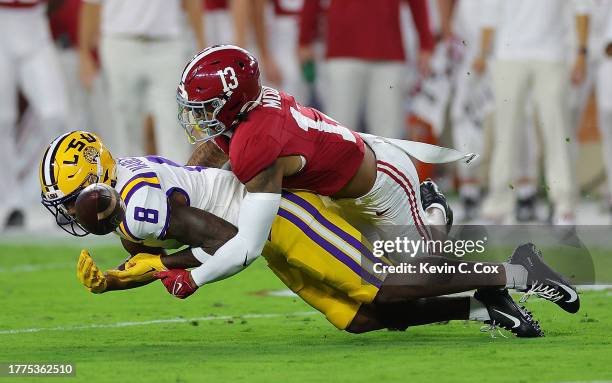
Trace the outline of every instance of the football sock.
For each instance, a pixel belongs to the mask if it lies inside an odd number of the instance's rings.
[[[523,266],[519,265],[515,265],[504,262],[502,264],[505,270],[506,278],[506,288],[517,289],[527,289],[527,282],[528,272]]]
[[[474,272],[477,263],[436,256],[422,256],[402,262],[407,266],[414,269],[415,273],[395,273],[387,275],[384,285],[379,292],[379,296],[384,297],[388,300],[394,298],[401,300],[406,300],[445,295],[467,291],[480,288],[491,287],[505,288],[507,282],[507,278],[500,264],[479,263],[479,268],[488,267],[499,270],[488,272]],[[433,266],[435,272],[429,271],[421,271],[423,263],[430,271]],[[471,271],[468,273],[460,271]]]
[[[387,328],[406,330],[406,327],[454,320],[464,320],[468,319],[470,311],[470,298],[466,297],[430,297],[400,303],[377,305],[376,308],[381,322]]]
[[[473,297],[470,297],[469,320],[482,321],[490,320],[489,313],[485,305],[484,305],[479,301]]]

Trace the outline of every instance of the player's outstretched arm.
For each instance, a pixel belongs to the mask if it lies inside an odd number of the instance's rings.
[[[167,270],[159,261],[159,255],[147,254],[139,254],[124,263],[126,269],[122,270],[113,269],[103,272],[99,269],[95,262],[87,250],[83,248],[77,263],[77,277],[83,286],[89,291],[95,294],[98,294],[110,291],[130,289],[145,285],[155,280],[153,275],[157,272]]]
[[[140,253],[130,258],[123,263],[121,269],[112,269],[102,273],[98,270],[93,279],[100,287],[95,291],[93,291],[91,284],[86,282],[88,279],[79,277],[84,286],[94,293],[99,293],[111,291],[132,289],[146,285],[157,279],[156,274],[170,269],[181,270],[197,267],[203,264],[192,254],[191,249],[186,249],[175,253],[167,255]]]
[[[104,291],[131,289],[145,285],[156,279],[154,275],[159,272],[169,269],[186,269],[199,266],[203,263],[195,257],[191,249],[187,249],[168,255],[162,248],[152,248],[139,243],[121,240],[125,249],[131,255],[117,269],[107,270],[101,278],[104,278]],[[206,251],[213,253],[236,234],[237,230],[232,224],[214,215],[200,209],[189,207],[181,195],[170,197],[170,215],[169,228],[165,238],[175,240],[191,247],[200,247]]]
[[[214,253],[203,265],[195,269],[190,273],[172,270],[157,274],[170,293],[180,298],[185,298],[192,294],[199,286],[227,278],[243,270],[261,254],[280,204],[282,183],[283,178],[286,174],[286,170],[291,162],[277,159],[274,164],[258,174],[245,184],[248,192],[243,201],[238,219],[237,233]]]
[[[224,279],[237,273],[245,268],[261,254],[280,204],[282,183],[284,173],[282,161],[277,160],[274,164],[258,174],[246,183],[247,193],[242,203],[238,219],[238,233],[230,240],[215,252],[214,256],[203,265],[192,271],[192,280],[199,286],[208,283]]]
[[[162,255],[162,256],[166,254],[165,250],[163,248],[146,246],[142,243],[132,242],[126,239],[122,238],[121,243],[124,249],[130,254],[128,258],[125,259],[123,263],[118,266],[117,269],[123,269],[124,263],[128,261],[132,257],[138,254],[142,253]]]
[[[197,248],[201,247],[207,252],[211,254],[215,253],[219,248],[236,235],[238,229],[230,223],[215,215],[200,209],[176,203],[171,205],[169,226],[165,238],[176,240],[182,244]]]

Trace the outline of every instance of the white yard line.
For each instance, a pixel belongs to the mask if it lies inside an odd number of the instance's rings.
[[[0,267],[0,273],[13,273],[17,272],[21,273],[26,272],[36,272],[41,271],[63,269],[76,268],[76,263],[50,263],[48,264],[27,264],[17,265],[9,267]]]
[[[612,383],[612,380],[598,380],[594,381],[577,381],[559,382],[560,383]]]
[[[580,285],[576,286],[577,290],[582,291],[600,291],[605,290],[612,289],[612,285],[606,284],[608,285]]]
[[[70,246],[78,243],[79,246],[87,247],[106,246],[115,245],[120,248],[119,238],[115,235],[111,234],[104,236],[97,236],[91,235],[81,238],[76,242],[66,233],[60,230],[58,233],[48,231],[42,232],[25,232],[5,233],[7,232],[0,233],[0,245],[25,246],[38,246],[42,245],[49,246],[55,245],[64,246]]]
[[[9,335],[25,333],[35,333],[45,331],[64,331],[83,330],[105,328],[117,328],[172,323],[183,323],[205,321],[225,321],[233,319],[263,319],[287,317],[298,317],[315,315],[320,313],[313,311],[306,312],[283,313],[275,314],[250,314],[230,316],[211,316],[187,318],[173,318],[134,322],[120,322],[105,324],[92,324],[69,326],[61,326],[45,328],[25,328],[5,330],[0,330],[0,335]]]

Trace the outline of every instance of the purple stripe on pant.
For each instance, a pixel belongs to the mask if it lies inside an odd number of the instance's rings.
[[[345,241],[359,251],[363,255],[372,261],[376,263],[380,262],[380,259],[374,256],[366,246],[358,240],[331,222],[320,213],[312,204],[295,194],[288,192],[283,192],[283,198],[284,198],[298,205],[307,211],[322,225]]]
[[[309,226],[298,217],[292,213],[282,208],[280,208],[278,212],[278,216],[285,218],[296,226],[318,245],[348,267],[365,281],[379,288],[382,285],[382,281],[370,274],[350,257],[310,228]]]

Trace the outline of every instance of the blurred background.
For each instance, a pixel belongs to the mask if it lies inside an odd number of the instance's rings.
[[[351,129],[388,137],[405,138],[478,153],[480,157],[468,166],[460,164],[438,166],[416,163],[421,179],[433,178],[450,198],[457,222],[503,224],[527,222],[579,225],[609,224],[612,219],[612,0],[595,0],[231,0],[0,0],[0,178],[4,190],[0,205],[0,234],[54,231],[55,223],[39,202],[38,163],[47,144],[60,133],[83,128],[100,134],[116,157],[155,154],[185,162],[191,149],[177,122],[175,92],[182,69],[191,56],[208,45],[231,43],[245,47],[259,58],[264,84],[292,94],[304,105],[315,106]]]

